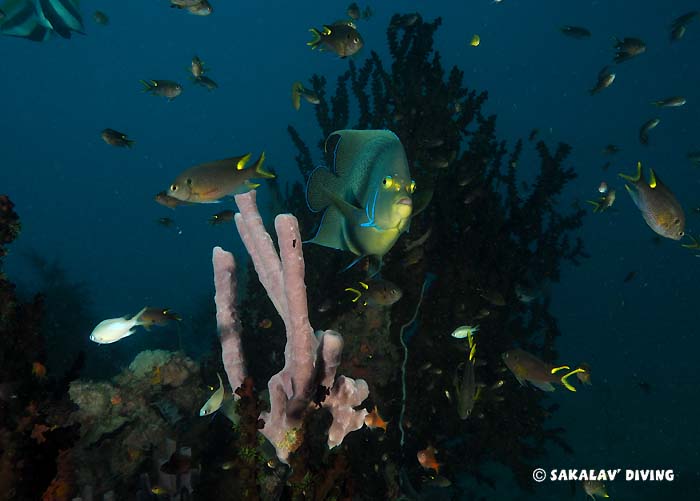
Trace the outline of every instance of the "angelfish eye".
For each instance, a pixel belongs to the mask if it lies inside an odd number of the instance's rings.
[[[172,184],[170,188],[171,191],[173,192],[177,191],[178,187],[176,184]]]
[[[407,189],[408,193],[410,194],[414,193],[416,188],[416,184],[414,180],[411,180],[411,181]]]
[[[393,186],[394,182],[391,176],[386,176],[382,181],[383,186],[388,189],[389,189]]]

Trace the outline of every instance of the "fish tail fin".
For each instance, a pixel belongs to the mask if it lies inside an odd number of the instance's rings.
[[[256,175],[255,177],[266,179],[272,179],[276,177],[273,173],[267,171],[262,168],[262,165],[265,159],[265,152],[263,151],[258,159],[253,166]]]
[[[633,183],[635,183],[639,182],[642,178],[642,166],[641,161],[638,161],[637,166],[637,171],[635,176],[632,176],[621,173],[618,176],[622,178]]]
[[[656,106],[659,107],[664,103],[661,101],[652,101],[651,104]]]
[[[134,319],[135,319],[137,324],[142,325],[140,317],[145,313],[148,308],[148,306],[146,306],[140,310],[137,314],[132,317]]]
[[[143,92],[147,92],[155,88],[155,85],[153,81],[139,80],[139,81],[143,86]]]
[[[601,210],[601,205],[599,202],[591,200],[587,200],[585,201],[593,206],[593,212],[596,213]]]
[[[322,35],[320,31],[315,28],[308,29],[310,30],[308,31],[312,33],[312,40],[308,42],[307,43],[307,44],[312,50],[317,48],[320,46],[322,39]]]
[[[124,139],[125,143],[127,148],[131,148],[135,142],[134,140],[128,139]]]
[[[567,373],[563,376],[562,376],[560,380],[563,386],[570,391],[575,392],[577,391],[576,388],[571,385],[567,380],[569,377],[575,374],[583,372],[587,372],[583,369],[581,368],[577,368]]]

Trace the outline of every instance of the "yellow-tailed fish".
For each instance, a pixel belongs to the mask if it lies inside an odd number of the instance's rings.
[[[351,252],[360,258],[370,256],[373,261],[372,274],[378,270],[383,256],[392,248],[400,235],[408,229],[413,209],[412,195],[415,190],[415,183],[411,178],[404,149],[399,139],[393,132],[385,130],[341,130],[331,134],[326,142],[326,150],[332,149],[334,158],[332,170],[320,167],[312,173],[307,184],[306,197],[309,208],[315,212],[325,211],[318,232],[310,242],[320,245]]]
[[[199,416],[206,416],[211,414],[217,411],[221,406],[224,399],[224,388],[222,380],[219,374],[217,372],[217,376],[219,381],[219,387],[210,397],[200,410]]]
[[[131,317],[123,317],[105,320],[99,323],[93,330],[90,336],[90,340],[99,344],[110,344],[118,341],[133,334],[136,327],[142,325],[140,317],[148,308],[144,308],[138,313]]]
[[[321,30],[312,27],[309,31],[313,34],[313,39],[307,43],[312,49],[327,50],[334,52],[342,58],[353,55],[359,51],[363,46],[363,39],[352,21],[339,21],[330,25],[324,25]]]
[[[360,303],[364,306],[380,307],[391,306],[401,299],[403,292],[398,286],[387,280],[379,279],[372,279],[358,282],[358,288],[346,288],[345,292],[351,292],[354,296],[351,301]]]
[[[177,97],[182,93],[182,87],[179,83],[169,80],[140,80],[140,82],[143,86],[143,92],[149,93],[153,95],[164,97],[169,101],[171,101]]]
[[[636,176],[620,174],[621,177],[629,182],[625,187],[639,210],[648,226],[660,236],[679,241],[685,234],[685,215],[683,210],[673,193],[665,186],[652,169],[650,169],[650,181],[646,180],[642,170],[642,163],[638,162]]]
[[[507,367],[521,384],[524,385],[525,381],[542,390],[547,392],[554,391],[554,384],[561,384],[571,391],[576,393],[576,389],[566,380],[571,376],[586,371],[580,367],[571,371],[569,366],[560,366],[556,367],[541,360],[535,356],[521,349],[513,349],[502,354],[502,359]]]
[[[470,45],[474,47],[476,47],[480,45],[480,37],[478,34],[474,34],[471,39],[470,41]]]
[[[262,166],[265,156],[263,152],[254,164],[246,168],[246,164],[250,158],[250,154],[219,160],[197,165],[186,170],[177,177],[170,186],[167,195],[182,201],[197,203],[217,203],[224,197],[247,192],[258,187],[260,185],[249,181],[254,178],[261,178],[268,179],[276,176],[263,170]]]

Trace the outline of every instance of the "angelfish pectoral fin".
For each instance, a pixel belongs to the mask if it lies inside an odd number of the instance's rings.
[[[564,375],[560,380],[563,386],[570,391],[575,392],[577,391],[575,387],[574,387],[569,383],[568,383],[567,379],[571,376],[578,373],[586,372],[585,369],[579,368],[576,369],[571,371]]]

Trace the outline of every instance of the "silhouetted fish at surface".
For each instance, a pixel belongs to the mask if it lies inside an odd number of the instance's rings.
[[[34,41],[46,41],[53,32],[64,38],[71,38],[73,32],[83,33],[83,19],[74,0],[11,0],[3,5],[4,17],[0,26],[0,34],[28,39]]]

